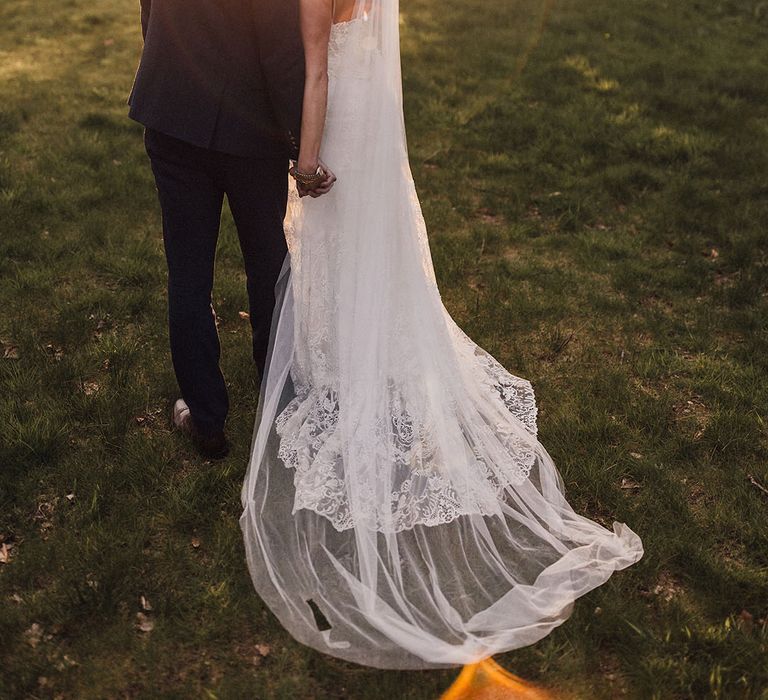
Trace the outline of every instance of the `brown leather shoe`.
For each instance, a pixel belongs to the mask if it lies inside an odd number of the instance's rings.
[[[178,399],[173,406],[172,417],[172,423],[181,432],[189,437],[193,445],[200,455],[208,459],[221,459],[227,456],[229,452],[229,445],[223,430],[212,434],[201,434],[196,428],[189,408],[183,399]]]

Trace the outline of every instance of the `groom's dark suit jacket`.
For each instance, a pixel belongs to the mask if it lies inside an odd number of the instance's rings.
[[[298,0],[141,0],[141,20],[144,39],[144,49],[128,101],[130,117],[146,126],[196,145],[237,155],[297,157],[304,81],[304,60],[298,16]]]

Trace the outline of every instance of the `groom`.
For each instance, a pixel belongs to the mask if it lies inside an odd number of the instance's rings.
[[[287,251],[282,224],[286,209],[289,158],[297,159],[304,79],[304,60],[298,16],[298,0],[141,0],[141,23],[145,46],[128,101],[129,117],[145,125],[144,142],[151,163],[162,213],[163,239],[168,268],[168,317],[172,362],[182,395],[173,408],[173,422],[206,458],[222,458],[229,451],[224,429],[229,397],[219,365],[220,346],[211,299],[215,254],[224,195],[228,200],[238,234],[246,273],[254,358],[260,374],[264,372],[276,281]]]

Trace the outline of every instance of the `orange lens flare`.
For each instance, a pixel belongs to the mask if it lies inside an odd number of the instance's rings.
[[[464,666],[456,680],[446,692],[441,696],[439,700],[556,700],[555,696],[544,690],[529,683],[507,671],[491,658],[487,658],[477,663]]]

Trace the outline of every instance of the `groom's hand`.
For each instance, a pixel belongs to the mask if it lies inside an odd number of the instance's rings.
[[[318,197],[330,191],[337,179],[334,173],[320,160],[319,164],[325,173],[326,177],[319,183],[310,189],[304,186],[300,183],[297,183],[297,188],[300,198],[308,195],[314,198]]]

